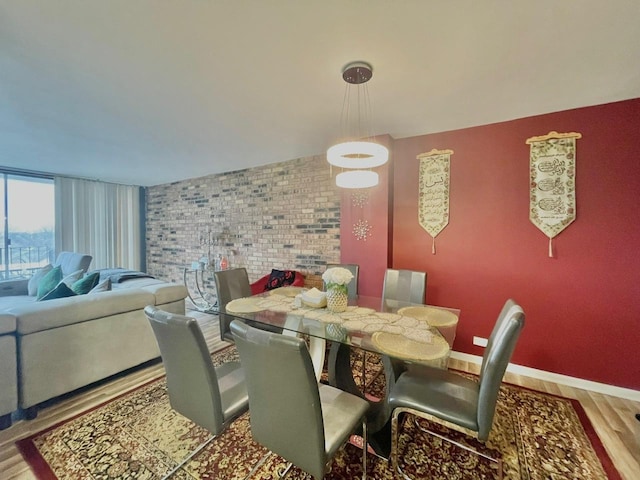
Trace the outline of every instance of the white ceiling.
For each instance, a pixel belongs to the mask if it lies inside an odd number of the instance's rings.
[[[0,0],[0,166],[85,177],[130,184],[153,185],[323,153],[339,136],[344,86],[340,69],[351,60],[366,60],[374,66],[374,76],[368,85],[374,111],[373,130],[398,138],[479,125],[567,109],[640,97],[640,1],[636,0],[481,0]]]

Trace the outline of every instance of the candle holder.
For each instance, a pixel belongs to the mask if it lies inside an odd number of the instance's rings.
[[[214,265],[212,261],[212,246],[217,246],[219,243],[220,235],[208,229],[206,233],[201,233],[199,240],[200,246],[207,246],[207,268],[213,269]]]

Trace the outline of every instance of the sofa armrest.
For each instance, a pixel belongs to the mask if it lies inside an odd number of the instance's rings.
[[[0,297],[9,296],[13,296],[28,295],[28,285],[29,279],[11,279],[7,280],[0,281]]]

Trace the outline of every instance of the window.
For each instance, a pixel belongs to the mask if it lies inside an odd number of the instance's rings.
[[[0,172],[0,205],[4,214],[4,221],[0,227],[0,279],[22,276],[29,276],[40,267],[53,262],[55,253],[54,242],[54,225],[55,221],[54,196],[54,185],[52,179],[25,176]]]

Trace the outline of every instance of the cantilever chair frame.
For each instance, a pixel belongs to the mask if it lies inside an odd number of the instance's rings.
[[[266,331],[252,327],[241,320],[234,320],[230,325],[246,374],[246,380],[249,397],[252,438],[256,441],[284,458],[289,464],[277,474],[283,479],[294,464],[316,479],[323,478],[337,451],[348,439],[361,422],[363,439],[362,462],[363,472],[362,479],[366,480],[367,446],[367,402],[357,396],[317,382],[313,370],[312,361],[304,341],[300,338]],[[325,417],[326,409],[332,407],[334,415]],[[297,408],[291,409],[287,402],[296,404]],[[305,440],[304,445],[300,446],[301,439]]]
[[[399,434],[398,429],[399,418],[401,414],[410,414],[415,416],[415,424],[417,428],[426,433],[467,451],[487,459],[492,462],[496,463],[498,472],[498,480],[502,480],[503,476],[503,464],[502,459],[492,457],[473,448],[438,433],[419,424],[418,418],[423,418],[430,421],[439,422],[438,417],[407,407],[397,407],[393,410],[392,421],[392,439],[391,456],[392,470],[400,474],[406,480],[413,480],[402,471],[398,461],[398,438]],[[477,438],[477,433],[451,423],[446,423],[447,427],[455,429],[475,438]]]
[[[492,331],[486,348],[481,367],[478,388],[478,403],[476,407],[477,423],[478,428],[473,430],[457,424],[451,421],[446,422],[446,426],[462,432],[477,439],[483,443],[487,440],[492,426],[499,389],[505,372],[519,336],[524,324],[525,316],[521,307],[513,299],[508,299],[502,309]],[[406,413],[414,415],[416,426],[422,431],[477,455],[487,459],[497,464],[499,480],[503,478],[503,463],[501,458],[494,458],[473,448],[455,441],[420,425],[417,421],[418,417],[437,422],[442,420],[436,415],[404,406],[394,406],[392,416],[392,452],[391,456],[392,470],[402,475],[405,480],[411,480],[401,469],[398,460],[398,419],[401,414]],[[481,417],[480,409],[485,410],[486,419]]]
[[[199,445],[162,478],[168,479],[191,459],[200,452],[228,427],[231,423],[248,409],[248,396],[245,391],[243,396],[240,390],[225,396],[226,390],[220,386],[220,379],[232,377],[232,390],[244,382],[244,374],[239,362],[229,362],[219,367],[214,367],[204,336],[195,319],[178,314],[169,313],[149,304],[144,311],[154,331],[161,353],[163,363],[167,372],[167,385],[171,407],[181,415],[211,432],[213,434]],[[207,402],[211,402],[210,408],[194,407],[193,397],[186,399],[172,395],[172,390],[184,388],[189,382],[184,383],[180,379],[179,368],[170,368],[166,362],[174,364],[176,349],[168,346],[166,332],[170,330],[175,335],[177,329],[178,333],[183,329],[189,333],[177,340],[181,345],[186,338],[186,344],[194,344],[195,355],[191,357],[178,354],[178,359],[188,362],[198,357],[197,363],[203,368],[197,368],[198,374],[195,378],[202,379],[200,392]],[[226,404],[228,410],[225,414],[225,397],[230,403]]]

